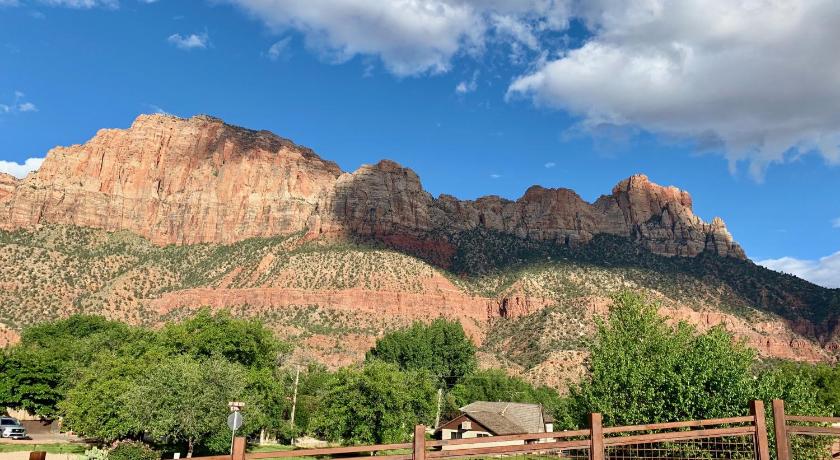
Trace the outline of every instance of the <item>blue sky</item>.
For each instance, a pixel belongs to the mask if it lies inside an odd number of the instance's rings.
[[[517,1],[417,0],[412,11],[402,0],[232,0],[228,1],[0,0],[0,170],[19,172],[26,159],[42,157],[53,146],[84,142],[102,127],[127,127],[138,114],[162,111],[185,117],[205,112],[237,125],[268,130],[310,147],[347,170],[387,157],[415,169],[431,193],[473,198],[490,193],[517,199],[530,184],[572,188],[591,202],[629,174],[644,173],[660,184],[675,185],[692,193],[696,213],[706,220],[720,215],[751,258],[829,286],[840,286],[840,185],[838,58],[829,47],[840,13],[830,2],[789,3],[800,9],[748,11],[722,1],[723,12],[702,2],[685,2],[683,10],[651,7],[656,0],[629,9],[610,2]],[[709,31],[725,12],[726,29]]]

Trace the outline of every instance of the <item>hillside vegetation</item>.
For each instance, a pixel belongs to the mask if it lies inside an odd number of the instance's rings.
[[[349,290],[360,293],[358,302],[385,293],[426,296],[432,312],[441,293],[486,302],[487,312],[471,316],[459,309],[435,313],[460,318],[483,343],[482,350],[502,363],[513,364],[526,372],[539,367],[559,351],[580,351],[594,332],[595,318],[591,299],[602,299],[629,288],[668,308],[717,312],[741,319],[745,333],[768,334],[754,325],[775,322],[791,324],[803,339],[829,342],[840,310],[840,291],[822,288],[797,278],[767,270],[748,261],[703,254],[694,258],[656,256],[619,237],[598,236],[587,246],[571,248],[479,230],[449,236],[458,248],[454,266],[448,271],[379,244],[303,241],[301,234],[269,238],[255,238],[228,245],[205,244],[158,247],[135,235],[68,226],[45,226],[33,231],[0,231],[0,322],[14,330],[42,321],[76,313],[97,314],[134,324],[153,325],[189,316],[196,306],[168,305],[164,311],[155,302],[163,296],[203,288],[224,289],[234,293],[244,289],[288,289],[311,293],[329,293]],[[302,341],[301,353],[336,366],[358,361],[377,336],[411,322],[404,312],[387,308],[378,315],[355,309],[335,309],[316,300],[256,307],[233,296],[224,306],[238,315],[259,318],[283,338]],[[791,332],[782,341],[798,337]]]

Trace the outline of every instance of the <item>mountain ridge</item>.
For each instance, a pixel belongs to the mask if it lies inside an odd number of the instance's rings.
[[[52,148],[40,169],[21,180],[0,179],[0,226],[5,229],[28,228],[41,224],[70,224],[110,230],[131,230],[158,244],[229,243],[251,237],[267,237],[305,231],[309,238],[336,236],[371,238],[427,258],[445,267],[451,265],[452,245],[448,234],[481,228],[572,247],[588,243],[594,235],[605,233],[628,237],[655,253],[672,256],[695,256],[705,251],[743,259],[747,257],[718,217],[708,224],[692,213],[691,195],[674,187],[659,186],[640,174],[619,182],[610,193],[589,204],[571,189],[532,186],[516,201],[490,195],[473,200],[459,200],[445,193],[434,199],[423,187],[416,173],[388,159],[344,173],[334,162],[323,159],[313,151],[266,131],[256,131],[229,125],[214,117],[198,116],[187,119],[166,115],[140,115],[128,129],[103,129],[85,144]]]
[[[534,381],[561,387],[566,376],[580,377],[586,353],[582,344],[593,333],[596,319],[608,313],[611,296],[628,288],[659,304],[661,313],[704,329],[721,325],[756,349],[760,357],[833,362],[840,348],[840,293],[758,266],[749,260],[718,217],[707,223],[693,214],[691,195],[677,188],[658,186],[642,175],[630,176],[590,204],[571,189],[531,186],[516,201],[490,195],[471,200],[427,193],[415,172],[387,159],[347,172],[308,149],[266,131],[242,129],[205,115],[187,119],[158,115],[142,115],[127,129],[100,130],[88,143],[52,149],[40,169],[21,180],[0,174],[0,344],[14,340],[18,330],[30,324],[75,313],[92,313],[129,322],[155,325],[192,314],[198,308],[222,308],[265,321],[278,335],[298,343],[300,358],[338,366],[360,361],[377,336],[416,320],[426,321],[441,316],[459,320],[481,349],[483,363],[503,366]]]

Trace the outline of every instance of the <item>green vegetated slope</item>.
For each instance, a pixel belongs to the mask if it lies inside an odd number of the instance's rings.
[[[607,296],[626,288],[648,293],[663,301],[702,310],[713,309],[757,320],[774,313],[795,323],[812,323],[815,337],[826,340],[834,327],[840,310],[840,290],[825,289],[789,275],[778,274],[749,262],[703,254],[695,258],[670,258],[653,255],[623,238],[599,236],[588,245],[573,249],[480,230],[448,236],[458,249],[452,267],[448,271],[375,243],[339,244],[301,241],[300,235],[251,239],[229,245],[196,245],[157,247],[136,235],[67,226],[48,226],[30,231],[0,232],[0,321],[13,329],[73,313],[95,313],[139,324],[150,324],[191,314],[191,310],[177,308],[163,315],[149,308],[149,301],[169,292],[200,287],[282,287],[316,291],[353,288],[418,293],[424,293],[423,280],[442,275],[467,294],[499,299],[514,296],[537,298],[550,307],[519,318],[493,320],[487,329],[486,349],[528,368],[546,358],[554,350],[580,350],[591,328],[575,300],[588,296]],[[406,323],[400,319],[336,311],[309,304],[280,309],[252,309],[247,305],[230,305],[236,314],[257,316],[272,325],[292,328],[304,338],[314,335],[343,337],[348,334],[372,336]]]

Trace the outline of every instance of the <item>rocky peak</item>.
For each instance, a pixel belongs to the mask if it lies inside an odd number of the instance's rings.
[[[0,173],[0,204],[8,197],[13,193],[18,184],[19,180],[11,175],[4,173]]]
[[[434,253],[430,258],[444,266],[454,253],[450,239],[454,234],[479,228],[573,247],[588,243],[596,234],[612,234],[629,238],[655,253],[672,256],[694,256],[708,250],[724,256],[745,257],[719,218],[708,224],[693,214],[690,194],[674,187],[658,186],[641,174],[619,182],[610,194],[590,205],[572,190],[532,187],[516,202],[492,195],[474,200],[460,200],[445,194],[436,200],[424,190],[417,173],[390,160],[363,166],[351,173],[343,173],[335,163],[323,160],[311,150],[266,131],[257,131],[230,125],[212,116],[200,115],[187,119],[159,114],[139,116],[128,129],[102,129],[87,144],[51,149],[40,170],[21,181],[0,175],[0,226],[7,228],[29,227],[43,223],[57,223],[136,232],[158,244],[227,243],[252,237],[288,234],[305,230],[311,239],[329,235],[374,238],[406,251]]]

